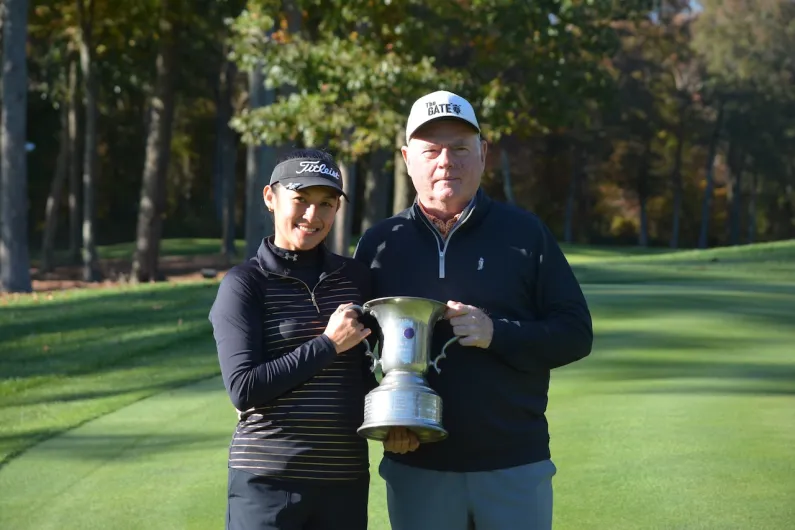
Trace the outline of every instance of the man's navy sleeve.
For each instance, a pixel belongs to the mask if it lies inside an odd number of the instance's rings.
[[[537,294],[537,309],[540,313],[538,320],[513,321],[495,318],[493,335],[489,350],[519,371],[534,371],[540,366],[547,369],[557,368],[579,360],[590,354],[593,341],[592,321],[585,297],[575,276],[561,249],[544,223],[540,223],[543,241],[539,255],[539,272],[536,284]]]
[[[286,354],[270,360],[264,350],[262,333],[264,300],[263,295],[264,289],[260,287],[252,273],[241,268],[232,268],[222,281],[209,316],[213,329],[224,384],[234,406],[240,411],[263,405],[307,380],[335,360],[336,350],[333,342],[323,333]]]

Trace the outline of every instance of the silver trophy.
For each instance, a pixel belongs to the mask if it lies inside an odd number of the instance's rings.
[[[376,356],[370,349],[366,339],[367,355],[373,359],[372,372],[380,365],[384,375],[378,387],[365,396],[364,421],[356,433],[368,439],[384,441],[391,427],[402,426],[414,432],[421,443],[434,442],[446,438],[448,434],[442,423],[442,401],[439,395],[428,386],[425,374],[431,365],[440,374],[439,361],[446,357],[446,348],[460,337],[455,337],[446,342],[438,356],[430,360],[430,352],[433,326],[443,317],[447,306],[435,300],[416,297],[386,297],[368,301],[362,306],[352,308],[373,315],[381,328],[380,355]]]

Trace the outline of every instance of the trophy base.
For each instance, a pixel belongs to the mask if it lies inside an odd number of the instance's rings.
[[[385,441],[391,427],[404,427],[413,432],[417,437],[420,443],[429,443],[444,440],[448,435],[447,431],[443,428],[437,425],[423,424],[409,425],[404,422],[397,421],[392,424],[387,424],[381,423],[377,425],[363,425],[356,431],[359,435],[370,440],[379,441]]]
[[[390,372],[384,378],[380,385],[365,396],[364,422],[357,430],[358,435],[371,440],[384,441],[391,427],[404,427],[415,433],[421,444],[444,440],[448,435],[442,424],[442,401],[439,395],[428,387],[423,377],[415,373],[407,372]]]

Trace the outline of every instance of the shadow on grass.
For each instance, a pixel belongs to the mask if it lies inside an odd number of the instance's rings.
[[[126,368],[132,369],[152,365],[162,365],[163,369],[179,369],[179,363],[189,363],[196,360],[197,356],[214,355],[214,345],[210,327],[202,330],[165,330],[153,335],[118,342],[112,334],[103,339],[88,341],[77,340],[65,343],[50,351],[36,350],[34,354],[20,349],[19,354],[9,358],[5,356],[0,362],[3,376],[0,381],[9,380],[21,388],[29,388],[37,385],[37,379],[45,379],[49,377],[77,377],[91,375],[101,375],[106,372]],[[26,385],[18,380],[24,378],[30,379]]]
[[[69,332],[81,329],[97,329],[150,322],[159,323],[171,319],[175,322],[180,318],[206,318],[219,286],[214,282],[193,284],[168,284],[129,290],[99,290],[81,293],[72,299],[62,295],[51,301],[41,301],[35,304],[12,304],[0,308],[0,349],[4,342],[42,331],[48,333]]]
[[[594,351],[598,357],[601,352],[610,353],[629,351],[648,352],[657,351],[661,352],[696,351],[718,356],[725,355],[748,355],[748,352],[763,345],[773,345],[781,343],[781,339],[772,338],[720,336],[710,335],[697,335],[676,330],[666,331],[629,330],[611,331],[600,331],[596,330],[594,340]]]
[[[795,395],[795,360],[790,364],[749,362],[716,357],[714,361],[694,360],[680,360],[653,358],[605,358],[583,366],[582,371],[592,380],[648,383],[641,388],[629,390],[630,393],[682,393],[715,394],[729,393],[746,394]]]
[[[795,396],[795,388],[791,387],[776,387],[769,384],[759,384],[739,386],[727,383],[718,385],[701,386],[690,384],[685,385],[679,384],[657,385],[652,388],[637,389],[629,390],[622,390],[622,394],[669,394],[708,395],[712,396],[721,395],[773,396],[779,396],[786,397]]]
[[[97,372],[122,361],[134,364],[136,356],[146,356],[155,351],[163,351],[164,357],[172,356],[175,350],[186,360],[196,351],[184,348],[186,343],[196,344],[197,349],[215,351],[211,327],[207,317],[218,287],[215,283],[180,285],[134,291],[93,293],[73,299],[54,300],[33,305],[13,305],[0,309],[0,380],[53,375],[80,375]]]
[[[99,399],[112,398],[126,394],[139,394],[152,395],[156,394],[212,377],[204,375],[197,379],[196,375],[190,374],[182,377],[155,384],[133,385],[122,385],[113,389],[85,391],[53,393],[41,396],[18,394],[5,397],[0,405],[0,409],[25,406],[47,405],[54,403],[66,403]],[[212,390],[225,390],[220,379],[217,388]],[[206,391],[192,390],[197,393]],[[124,368],[118,366],[115,368]]]
[[[87,461],[100,460],[134,461],[138,458],[172,452],[183,453],[192,450],[202,450],[210,447],[225,451],[224,446],[218,444],[219,439],[225,441],[232,437],[232,430],[227,434],[182,433],[178,434],[80,434],[74,431],[48,443],[40,443],[36,450],[59,456],[59,458],[82,459]],[[14,442],[22,438],[29,438],[29,434],[19,435],[0,435],[0,442]],[[60,433],[43,431],[35,433],[37,439],[44,440]]]
[[[666,262],[640,262],[636,263],[615,260],[608,262],[589,262],[573,263],[572,267],[579,281],[583,284],[640,284],[664,282],[678,284],[711,284],[732,283],[739,286],[749,286],[762,285],[768,282],[779,282],[791,286],[795,280],[795,265],[786,263],[745,262],[739,261],[726,262],[705,260],[701,261]]]
[[[737,320],[782,329],[790,329],[795,319],[795,291],[778,290],[769,292],[764,292],[757,290],[733,290],[725,288],[705,289],[690,289],[663,285],[645,289],[639,286],[637,290],[630,288],[619,291],[601,291],[595,290],[586,294],[592,309],[595,322],[626,318],[631,319],[663,319],[673,317],[692,317],[694,322],[703,319],[712,319],[711,327],[715,321],[726,321],[728,327]],[[675,334],[678,330],[674,329],[669,331]]]

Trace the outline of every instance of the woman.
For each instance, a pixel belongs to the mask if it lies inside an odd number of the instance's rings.
[[[345,307],[369,300],[370,271],[356,261],[328,252],[323,242],[332,227],[343,193],[339,168],[328,154],[317,150],[294,151],[277,164],[262,196],[273,215],[275,234],[263,240],[256,257],[231,269],[222,281],[210,313],[224,384],[240,418],[229,449],[227,530],[366,529],[369,482],[368,444],[356,431],[363,421],[363,396],[377,385],[361,342],[372,333],[359,322],[357,312]]]

